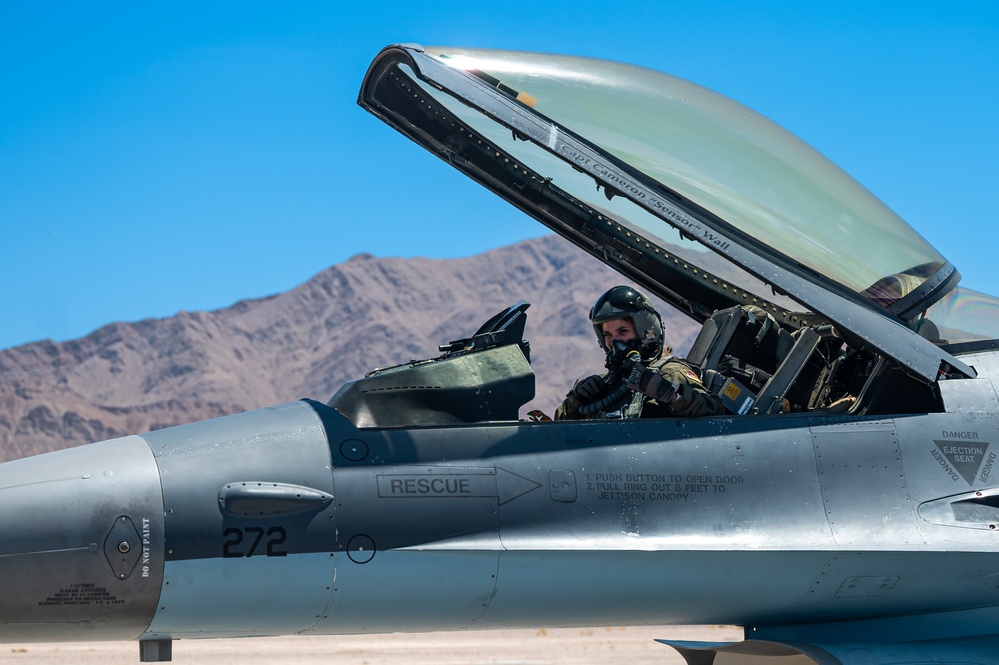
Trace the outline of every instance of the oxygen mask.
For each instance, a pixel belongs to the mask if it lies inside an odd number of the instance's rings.
[[[612,373],[621,373],[626,370],[630,371],[631,365],[641,360],[640,348],[641,344],[640,340],[636,339],[626,341],[614,340],[611,344],[611,348],[606,351],[606,358],[605,367]]]

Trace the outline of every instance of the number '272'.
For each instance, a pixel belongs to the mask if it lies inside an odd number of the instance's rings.
[[[283,527],[275,526],[268,529],[261,527],[233,527],[227,528],[221,533],[226,540],[223,545],[223,557],[229,558],[242,557],[248,557],[266,553],[266,556],[287,556],[287,551],[279,547],[287,540],[287,532]],[[258,551],[263,544],[265,551]]]

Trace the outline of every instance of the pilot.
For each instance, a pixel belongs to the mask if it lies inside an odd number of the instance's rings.
[[[723,414],[722,402],[706,391],[695,369],[683,360],[672,356],[670,348],[664,346],[663,324],[650,299],[631,287],[617,286],[604,293],[592,307],[589,317],[605,357],[606,373],[578,380],[556,411],[555,420],[614,418],[648,418],[709,416]]]

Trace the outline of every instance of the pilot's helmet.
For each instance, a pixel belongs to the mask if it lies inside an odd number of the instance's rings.
[[[599,297],[591,309],[589,317],[601,348],[605,350],[601,323],[616,319],[629,319],[633,322],[639,341],[639,351],[643,360],[648,361],[656,358],[662,350],[664,333],[662,321],[651,300],[640,292],[628,286],[616,286]]]

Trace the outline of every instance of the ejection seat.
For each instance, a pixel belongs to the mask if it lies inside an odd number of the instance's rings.
[[[794,344],[789,333],[781,328],[773,317],[757,306],[736,306],[717,311],[704,323],[687,356],[687,360],[697,365],[704,371],[712,370],[717,371],[724,357],[730,356],[772,375],[780,362]]]
[[[815,386],[826,364],[815,361],[813,354],[823,340],[830,341],[836,339],[835,331],[829,326],[802,329],[792,334],[782,328],[772,316],[760,308],[749,306],[735,306],[716,312],[705,322],[686,359],[701,369],[704,385],[712,393],[718,395],[729,412],[741,415],[751,413],[773,414],[787,410],[790,397],[795,404],[813,405]]]

